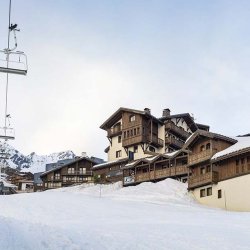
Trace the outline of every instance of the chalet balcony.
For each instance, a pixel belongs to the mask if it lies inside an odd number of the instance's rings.
[[[208,149],[210,150],[207,150],[197,153],[190,154],[188,157],[188,163],[189,165],[193,165],[210,159],[217,151],[218,150],[214,150]]]
[[[165,129],[172,132],[177,135],[186,140],[190,135],[188,132],[180,128],[173,123],[171,122],[169,122],[165,124]]]
[[[178,149],[182,148],[184,144],[185,143],[181,141],[176,139],[173,137],[166,137],[165,140],[165,144],[172,146]]]
[[[116,136],[122,134],[122,126],[116,126],[118,127],[114,127],[112,128],[107,130],[108,134],[107,136],[109,137]]]
[[[156,135],[151,136],[153,137],[149,136],[147,137],[147,141],[148,141],[153,145],[157,147],[163,147],[164,145],[164,141],[156,136]]]
[[[191,176],[188,181],[188,188],[191,189],[198,187],[215,183],[217,183],[219,179],[219,175],[217,171],[213,171],[197,176]]]
[[[150,171],[150,172],[136,174],[134,178],[130,178],[132,179],[128,182],[123,184],[125,184],[138,183],[146,181],[150,181],[159,180],[165,178],[181,176],[189,174],[188,173],[188,169],[186,165],[182,165],[184,166],[179,166],[175,167],[160,169],[154,171]],[[125,177],[126,179],[129,177]]]

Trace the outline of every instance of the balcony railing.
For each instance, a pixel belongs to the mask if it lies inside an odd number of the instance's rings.
[[[206,150],[198,153],[191,153],[188,157],[188,164],[191,165],[196,164],[203,161],[208,160],[218,151],[213,149],[214,150],[208,149],[210,150]]]
[[[182,166],[172,167],[169,168],[161,169],[144,173],[135,174],[135,176],[131,177],[124,177],[124,184],[127,185],[134,183],[138,183],[141,182],[154,180],[177,176],[186,175],[188,174],[188,169],[186,165]]]
[[[185,139],[186,139],[191,135],[188,132],[180,128],[173,123],[171,122],[169,122],[165,124],[166,131],[167,130],[168,130],[172,131],[180,136]]]
[[[219,175],[218,172],[214,171],[197,176],[191,176],[188,181],[188,188],[191,189],[197,187],[214,183],[217,183],[219,179]]]
[[[163,147],[164,145],[164,141],[160,138],[159,138],[155,135],[149,135],[147,138],[147,140],[153,144],[154,145],[158,147]]]
[[[114,127],[112,128],[107,130],[108,134],[108,138],[109,137],[121,134],[122,132],[122,126],[116,126],[118,127]]]
[[[182,147],[184,144],[185,143],[181,141],[174,138],[175,137],[169,136],[171,137],[166,137],[165,139],[165,143],[173,146],[178,148],[182,148]]]

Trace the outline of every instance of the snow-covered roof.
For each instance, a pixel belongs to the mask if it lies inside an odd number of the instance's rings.
[[[231,157],[237,154],[242,153],[246,151],[250,151],[250,137],[237,137],[234,139],[238,142],[228,148],[217,153],[212,157],[212,161],[216,161],[221,160],[226,158]]]
[[[128,158],[123,158],[125,159],[120,159],[116,160],[103,163],[95,165],[92,167],[93,169],[102,168],[107,166],[114,165],[118,163],[122,163],[128,161]]]

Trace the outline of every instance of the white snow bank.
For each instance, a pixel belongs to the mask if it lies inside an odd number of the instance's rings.
[[[79,193],[90,196],[97,197],[102,197],[113,198],[121,200],[142,201],[152,202],[157,203],[164,203],[168,202],[183,203],[195,202],[188,193],[187,188],[187,184],[171,179],[167,179],[156,183],[148,182],[142,183],[136,186],[132,186],[124,188],[122,186],[122,182],[118,182],[113,184],[107,185],[82,184],[82,185],[65,188],[51,190],[51,192],[64,192]]]
[[[78,186],[45,192],[4,196],[0,196],[0,249],[9,250],[41,250],[46,249],[93,250],[142,250],[150,250],[154,249],[161,250],[185,250],[189,249],[196,250],[209,250],[213,249],[228,250],[244,250],[249,249],[250,241],[250,213],[239,213],[207,208],[189,201],[186,191],[186,184],[179,183],[173,180],[166,180],[155,184],[147,183],[132,187],[122,188],[120,183],[102,187],[103,194],[100,199],[98,195],[100,187],[92,185]]]
[[[212,157],[213,160],[223,156],[228,155],[235,152],[239,151],[243,149],[248,148],[250,147],[250,137],[238,137],[234,138],[238,141],[237,143],[229,147],[228,148],[217,153]]]

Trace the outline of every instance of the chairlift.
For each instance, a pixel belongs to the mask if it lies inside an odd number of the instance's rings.
[[[7,127],[0,127],[0,139],[4,139],[5,141],[10,140],[14,140],[15,138],[15,130],[13,128]]]
[[[0,72],[5,73],[15,74],[22,75],[27,75],[28,68],[27,63],[27,57],[24,52],[18,51],[13,52],[13,51],[0,50]]]

